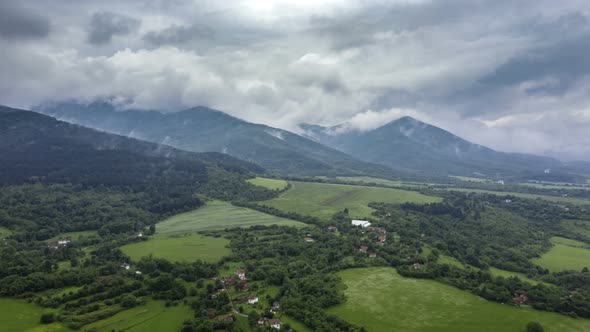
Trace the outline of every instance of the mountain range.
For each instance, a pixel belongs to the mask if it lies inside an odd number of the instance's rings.
[[[88,104],[69,102],[43,105],[33,110],[67,121],[97,129],[144,140],[173,146],[183,150],[199,152],[212,151],[224,153],[259,165],[270,171],[286,175],[326,175],[330,176],[363,175],[388,178],[435,177],[440,179],[449,175],[482,177],[497,179],[560,181],[581,181],[590,171],[586,163],[565,164],[556,159],[528,154],[500,152],[465,140],[445,130],[409,117],[403,117],[372,130],[362,132],[343,130],[343,126],[326,127],[301,123],[302,135],[264,125],[250,123],[219,111],[204,107],[197,107],[177,112],[167,113],[137,110],[118,111],[110,102],[95,102]]]

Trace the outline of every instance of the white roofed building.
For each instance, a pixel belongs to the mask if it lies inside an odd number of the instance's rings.
[[[351,223],[352,223],[353,226],[369,227],[372,224],[369,221],[365,220],[355,220],[353,219]]]

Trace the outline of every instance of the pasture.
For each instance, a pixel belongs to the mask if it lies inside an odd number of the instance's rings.
[[[521,273],[503,270],[494,267],[490,267],[489,270],[490,274],[496,277],[500,276],[505,278],[516,277],[525,282],[527,282],[533,284],[544,284],[549,286],[550,284],[545,283],[527,277],[525,274]]]
[[[156,227],[158,233],[169,235],[174,235],[198,232],[208,230],[216,230],[228,228],[243,227],[248,227],[256,225],[304,226],[305,224],[295,221],[266,214],[246,208],[234,206],[228,203],[220,201],[209,201],[206,206],[200,208],[189,212],[179,214],[171,217],[157,224]]]
[[[566,270],[577,270],[579,271],[586,267],[590,268],[590,249],[585,248],[583,242],[557,237],[551,239],[554,245],[549,251],[538,258],[532,260],[535,264],[548,269],[553,272],[556,272]]]
[[[288,182],[284,180],[265,178],[260,177],[256,177],[256,178],[246,180],[248,181],[248,182],[257,186],[265,187],[266,188],[272,190],[281,190],[287,187],[288,183]]]
[[[123,311],[113,316],[85,326],[80,330],[82,331],[110,332],[111,331],[144,332],[176,331],[180,331],[183,321],[189,319],[193,318],[193,310],[188,306],[180,304],[178,306],[166,307],[163,301],[148,301],[147,304]]]
[[[285,211],[314,216],[324,220],[329,220],[333,214],[348,207],[349,213],[352,217],[359,218],[370,217],[373,211],[367,204],[371,202],[400,203],[409,202],[423,203],[440,202],[440,198],[421,194],[417,192],[398,189],[361,186],[318,183],[306,182],[292,182],[292,188],[275,199],[264,201],[259,204],[267,205]]]
[[[72,331],[59,323],[54,323],[47,325],[43,325],[38,322],[43,312],[50,312],[51,310],[44,309],[34,304],[27,303],[22,300],[4,298],[0,298],[0,330],[4,332],[61,332]]]
[[[392,268],[379,267],[344,270],[338,273],[347,287],[344,291],[347,297],[347,302],[328,309],[329,313],[336,315],[353,323],[363,326],[369,331],[453,331],[489,331],[522,332],[529,321],[538,321],[545,327],[545,331],[590,331],[590,320],[571,318],[554,313],[538,311],[527,308],[522,308],[490,302],[479,297],[433,280],[404,278]]]
[[[229,243],[228,239],[205,236],[198,234],[176,235],[157,234],[148,240],[122,246],[120,249],[134,261],[138,261],[142,257],[151,255],[155,257],[167,259],[171,261],[182,261],[189,262],[199,260],[214,262],[218,260],[222,257],[230,254],[230,250],[226,247]]]

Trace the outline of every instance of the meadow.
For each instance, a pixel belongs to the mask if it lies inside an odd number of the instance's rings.
[[[471,294],[433,280],[404,278],[392,268],[379,267],[344,270],[338,273],[347,287],[344,291],[347,297],[347,302],[328,309],[329,313],[334,314],[356,324],[363,326],[369,331],[489,331],[522,332],[529,321],[539,321],[544,327],[546,332],[559,331],[590,331],[590,320],[571,318],[554,313],[538,311],[529,308],[517,307],[490,302]]]
[[[171,261],[183,261],[188,262],[198,260],[202,260],[210,262],[214,262],[218,260],[222,257],[230,254],[230,250],[226,247],[229,243],[229,240],[196,234],[178,235],[169,235],[157,233],[147,241],[142,241],[120,247],[120,249],[134,261],[138,261],[142,257],[152,255],[155,257],[167,259]]]
[[[516,277],[523,281],[533,284],[544,284],[549,286],[551,284],[549,284],[529,278],[525,275],[526,274],[510,271],[502,270],[494,267],[490,267],[489,270],[490,274],[494,276],[499,277],[500,276],[505,278]]]
[[[163,301],[149,301],[144,305],[123,311],[111,317],[88,325],[82,328],[81,331],[106,332],[115,331],[140,332],[180,331],[183,321],[189,319],[193,318],[193,310],[188,306],[180,304],[178,306],[166,307]]]
[[[533,259],[533,263],[548,269],[553,272],[556,272],[566,270],[577,270],[579,271],[586,267],[590,268],[590,249],[585,248],[585,244],[578,241],[557,237],[553,237],[551,240],[554,245],[550,250],[539,258]]]
[[[198,232],[208,230],[214,230],[239,227],[248,227],[256,225],[304,226],[305,224],[295,221],[266,214],[246,208],[238,207],[222,201],[209,201],[206,206],[192,211],[173,216],[157,224],[156,227],[158,233],[169,235],[174,235]]]
[[[27,303],[22,300],[4,298],[0,298],[0,330],[4,332],[62,332],[71,331],[71,330],[58,323],[54,323],[47,325],[42,325],[38,322],[43,312],[50,312],[50,310],[44,309],[34,304]]]
[[[271,190],[281,190],[287,187],[288,183],[288,182],[284,180],[265,178],[260,177],[256,177],[256,178],[246,180],[250,183],[255,184],[253,185],[264,187]]]
[[[421,194],[417,192],[398,189],[384,188],[350,185],[345,185],[305,182],[292,182],[292,188],[275,199],[261,202],[259,203],[266,205],[285,211],[314,216],[324,220],[329,220],[334,213],[347,208],[351,216],[355,218],[363,218],[371,216],[373,209],[368,207],[368,203],[373,202],[398,203],[411,202],[421,203],[440,202],[440,198]]]

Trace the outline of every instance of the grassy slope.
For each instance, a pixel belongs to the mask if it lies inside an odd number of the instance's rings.
[[[427,203],[440,201],[440,198],[423,195],[417,192],[394,189],[359,186],[316,183],[300,182],[292,182],[292,188],[288,191],[277,198],[260,203],[274,207],[284,211],[295,212],[315,216],[327,221],[336,212],[348,208],[351,216],[360,218],[365,217],[369,217],[373,210],[366,205],[371,202],[378,202],[397,203],[410,202]]]
[[[59,332],[72,331],[58,323],[54,323],[49,325],[42,325],[38,322],[43,312],[51,311],[50,310],[46,310],[33,304],[26,303],[25,301],[13,299],[0,298],[0,331],[7,332]]]
[[[516,277],[523,281],[533,284],[540,284],[551,285],[549,284],[543,283],[543,282],[528,278],[525,274],[521,273],[503,270],[494,267],[490,267],[489,270],[490,274],[494,276],[501,276],[505,278]]]
[[[190,307],[181,304],[175,307],[165,307],[163,301],[149,301],[146,305],[133,308],[117,314],[111,317],[86,326],[81,331],[89,331],[94,328],[96,332],[108,332],[113,331],[140,332],[179,331],[184,320],[193,318],[193,312]]]
[[[272,179],[268,178],[256,177],[257,178],[246,180],[249,182],[257,186],[265,187],[266,188],[272,190],[279,190],[284,189],[288,185],[287,181],[283,180]]]
[[[225,202],[217,201],[210,201],[206,206],[199,209],[173,216],[157,224],[157,232],[169,235],[176,234],[192,233],[198,231],[239,227],[247,227],[255,225],[269,225],[274,224],[286,226],[302,226],[305,224],[298,222],[273,216],[249,209],[235,206]]]
[[[539,258],[533,260],[534,263],[555,272],[565,270],[580,270],[586,267],[590,267],[590,250],[579,246],[584,244],[578,241],[557,237],[551,239],[554,244],[553,248]]]
[[[230,254],[230,250],[225,247],[229,244],[228,240],[221,238],[208,237],[197,234],[183,235],[173,235],[157,234],[147,241],[143,241],[123,246],[121,250],[135,261],[139,260],[142,256],[147,256],[151,254],[155,257],[165,258],[171,261],[194,261],[200,259],[206,261],[217,261],[222,257]]]
[[[539,321],[545,327],[545,331],[590,331],[590,320],[574,319],[554,313],[543,312],[525,308],[520,308],[489,302],[476,296],[449,286],[431,280],[402,278],[393,268],[364,268],[346,270],[339,273],[348,287],[345,291],[348,299],[346,303],[330,308],[328,311],[359,325],[365,326],[368,331],[490,331],[522,332],[528,321]]]

